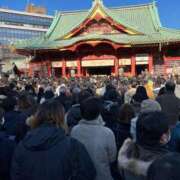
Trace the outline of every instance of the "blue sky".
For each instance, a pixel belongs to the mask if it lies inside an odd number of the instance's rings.
[[[72,10],[87,9],[91,7],[92,0],[0,0],[0,7],[6,7],[17,10],[24,10],[25,7],[28,1],[36,5],[42,5],[46,7],[47,7],[48,11],[49,14],[53,14],[56,10],[60,11],[67,10]],[[161,20],[163,26],[180,29],[180,0],[158,0],[157,3]],[[145,3],[152,2],[152,0],[104,0],[104,4],[109,7],[113,7],[120,6],[135,4],[141,4]]]

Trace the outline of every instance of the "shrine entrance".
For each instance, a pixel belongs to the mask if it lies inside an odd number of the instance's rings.
[[[62,76],[62,68],[56,67],[57,68],[52,68],[52,75],[58,78]]]
[[[87,68],[86,69],[86,73],[89,75],[111,75],[112,69],[111,67],[89,67]]]
[[[147,69],[148,71],[148,65],[136,65],[136,75],[142,74],[141,73],[146,71]]]

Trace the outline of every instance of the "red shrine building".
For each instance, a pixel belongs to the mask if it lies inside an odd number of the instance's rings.
[[[180,30],[176,30],[163,27],[161,24],[157,8],[155,3],[115,8],[108,8],[103,4],[102,0],[93,0],[92,7],[88,10],[83,10],[57,13],[48,31],[44,37],[25,41],[18,42],[14,45],[17,53],[33,57],[29,64],[29,75],[33,76],[37,75],[63,77],[77,76],[77,77],[93,75],[111,75],[118,76],[122,71],[125,75],[134,76],[139,74],[145,70],[152,74],[161,74],[180,73]]]

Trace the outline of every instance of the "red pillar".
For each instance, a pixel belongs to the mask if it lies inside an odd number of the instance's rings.
[[[136,62],[135,55],[132,55],[131,60],[131,75],[134,76],[136,75]]]
[[[52,72],[51,71],[51,63],[49,61],[47,64],[48,77],[51,77]]]
[[[66,61],[64,59],[62,62],[62,77],[66,77]]]
[[[164,73],[166,76],[167,72],[167,59],[164,53],[163,57],[164,65],[163,64],[164,69]]]
[[[81,77],[81,60],[79,58],[77,61],[77,76],[80,77]]]
[[[115,76],[118,76],[119,74],[119,62],[117,58],[116,58],[114,62],[115,68]]]
[[[31,78],[33,74],[33,64],[31,63],[29,63],[29,70],[28,74]]]
[[[151,75],[153,72],[153,59],[152,54],[149,54],[148,63],[148,70]]]

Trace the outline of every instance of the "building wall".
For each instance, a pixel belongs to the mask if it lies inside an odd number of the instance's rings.
[[[28,4],[26,8],[26,12],[32,13],[45,14],[47,13],[47,9],[44,7],[40,6],[36,6],[33,4]]]
[[[7,9],[1,9],[0,7],[0,37],[1,59],[5,65],[3,67],[3,71],[8,71],[11,67],[11,62],[15,62],[20,69],[24,69],[23,64],[27,57],[23,57],[19,55],[15,54],[11,52],[10,45],[16,41],[21,40],[30,39],[38,37],[44,35],[47,31],[52,22],[53,18],[52,16],[37,14],[38,12],[29,13],[25,12],[16,11]],[[19,62],[22,61],[22,63]]]
[[[150,47],[147,52],[147,48],[140,49],[128,48],[124,48],[114,49],[110,44],[102,43],[94,47],[86,44],[79,47],[73,52],[66,52],[62,53],[58,52],[54,53],[54,57],[56,53],[56,58],[53,58],[51,54],[47,54],[42,53],[36,56],[35,61],[31,62],[30,69],[30,75],[35,75],[39,74],[40,76],[45,72],[45,76],[54,75],[54,71],[56,75],[60,75],[65,76],[70,76],[72,72],[77,76],[87,76],[94,73],[101,74],[105,74],[117,76],[123,73],[128,76],[133,76],[138,74],[142,71],[149,71],[149,73],[153,73],[153,57],[152,50]],[[59,58],[58,56],[59,53]]]

